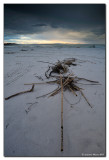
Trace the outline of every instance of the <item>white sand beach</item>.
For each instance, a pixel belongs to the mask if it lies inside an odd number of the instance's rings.
[[[84,89],[83,91],[88,100],[92,106],[91,108],[79,92],[77,97],[67,90],[64,92],[63,107],[63,153],[60,149],[61,141],[61,92],[54,96],[48,98],[48,96],[36,99],[36,97],[40,96],[49,92],[57,88],[57,84],[40,84],[35,85],[33,92],[23,94],[16,96],[4,101],[4,156],[27,156],[25,157],[34,156],[101,156],[105,156],[105,45],[95,45],[95,48],[90,48],[90,45],[81,45],[77,48],[75,48],[79,46],[63,45],[10,45],[4,47],[4,99],[7,97],[19,92],[24,91],[31,89],[31,85],[23,85],[29,83],[38,83],[48,81],[48,79],[45,77],[45,73],[51,63],[55,63],[59,60],[61,61],[67,58],[77,58],[76,66],[69,66],[69,73],[73,73],[75,77],[76,76],[84,78],[95,81],[99,81],[100,85],[87,85],[85,80],[80,81],[85,84],[78,84],[78,86]],[[49,80],[56,80],[54,78],[50,78]],[[85,61],[80,64],[80,60]],[[30,103],[34,104],[30,107],[28,107],[32,104]],[[37,62],[42,60],[43,62]],[[44,62],[49,62],[49,63],[42,63]]]

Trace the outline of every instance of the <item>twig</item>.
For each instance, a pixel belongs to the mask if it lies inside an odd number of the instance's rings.
[[[61,87],[58,89],[53,93],[48,97],[50,97],[56,95],[58,92],[59,94],[59,92],[61,89]],[[66,80],[63,84],[63,87],[67,86],[68,83],[72,81],[72,79],[68,80],[70,81]],[[65,84],[65,82],[66,82],[66,83]]]
[[[57,82],[57,80],[53,80],[55,81],[49,81],[37,83],[29,83],[23,84],[26,85],[33,85],[34,84],[34,85],[38,84],[42,84],[53,83]]]
[[[72,73],[70,74],[69,74],[66,80],[63,85],[66,84],[70,77],[71,76],[74,74]]]
[[[45,75],[48,80],[49,78],[47,74],[51,67],[49,66],[48,70],[45,72]]]
[[[74,74],[72,73],[67,76],[63,76],[62,79],[66,78],[70,79],[68,78],[73,78],[74,80],[75,77],[70,77]],[[60,78],[60,76],[55,75],[51,75],[53,76],[51,77]],[[78,77],[76,77],[76,78],[77,78]]]
[[[5,98],[5,100],[7,100],[15,96],[29,92],[32,92],[34,88],[34,84],[32,84],[32,88],[29,90],[20,92],[10,96]]]
[[[68,86],[69,88],[76,97],[77,95],[72,88],[70,88],[69,84]]]
[[[98,81],[94,81],[87,79],[78,77],[74,77],[77,78],[79,80],[85,80],[90,82],[99,83]]]
[[[100,84],[89,84],[79,83],[75,82],[75,83],[85,85],[102,85]]]
[[[52,93],[60,87],[57,87],[56,89],[50,92],[45,94],[38,97],[36,97],[36,99],[47,96],[48,95]]]
[[[61,84],[61,151],[63,151],[63,89],[62,76],[60,76]]]
[[[84,98],[91,108],[92,108],[91,104],[89,102],[82,91],[80,89],[81,94]]]
[[[75,78],[75,77],[71,77],[71,74],[70,77],[69,75],[68,76],[64,76],[63,75],[62,79],[67,78],[68,78],[68,77],[69,76],[69,79],[70,78]],[[55,75],[51,75],[51,77],[57,78],[61,78],[59,76]],[[73,76],[73,73],[72,74]],[[76,77],[76,78],[77,78],[78,77]]]
[[[63,88],[64,87],[69,83],[68,79],[69,80],[69,77],[74,73],[70,74],[69,75],[63,84]],[[48,97],[56,95],[59,91],[60,91],[61,87],[58,89],[53,93]],[[70,79],[71,82],[73,80],[71,79]]]

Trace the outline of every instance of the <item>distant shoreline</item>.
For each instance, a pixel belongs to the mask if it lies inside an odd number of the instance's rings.
[[[15,43],[4,43],[4,45],[18,45]]]
[[[4,45],[106,45],[104,44],[78,44],[80,43],[74,44],[72,44],[68,43],[70,44],[65,43],[67,44],[60,43],[56,43],[50,44],[52,43],[48,44],[50,43],[46,44],[33,44],[35,43],[31,44],[25,44],[11,43],[4,43]]]

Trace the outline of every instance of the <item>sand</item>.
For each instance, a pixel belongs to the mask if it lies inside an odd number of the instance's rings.
[[[37,47],[33,45],[16,45],[12,46],[5,46],[4,53],[4,98],[21,91],[29,90],[31,86],[23,84],[27,83],[42,82],[47,80],[45,76],[45,72],[50,64],[37,61],[47,61],[54,64],[58,60],[63,60],[67,58],[76,58],[79,60],[84,60],[84,63],[77,63],[77,66],[71,66],[69,69],[69,73],[73,72],[75,76],[82,77],[99,82],[102,85],[84,85],[80,84],[79,86],[83,88],[83,91],[89,101],[93,107],[92,109],[78,92],[78,97],[75,97],[71,92],[67,91],[64,92],[63,110],[63,147],[64,149],[62,153],[60,149],[61,147],[61,92],[55,96],[50,98],[46,97],[36,99],[36,97],[49,92],[57,88],[57,84],[50,84],[36,85],[33,92],[23,94],[12,98],[8,100],[4,100],[4,155],[7,156],[52,156],[105,156],[105,48],[101,47],[95,48],[86,48],[58,47],[50,45],[50,46],[39,46]],[[41,76],[43,80],[40,79],[36,76]],[[76,103],[80,97],[80,102],[76,104]],[[32,105],[29,103],[35,103],[30,107],[28,106]],[[68,100],[72,105],[70,105],[67,101]],[[86,83],[84,80],[82,83]]]

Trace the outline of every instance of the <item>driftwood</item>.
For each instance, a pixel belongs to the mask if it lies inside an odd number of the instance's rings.
[[[70,90],[75,96],[77,96],[76,91],[79,91],[90,107],[92,108],[92,107],[88,100],[82,91],[84,89],[79,87],[75,84],[92,85],[100,85],[98,81],[95,81],[84,78],[76,77],[78,76],[73,76],[73,73],[72,73],[67,76],[61,76],[62,81],[63,85],[63,89],[67,89],[66,88]],[[61,87],[60,78],[59,76],[52,76],[54,77],[58,80],[50,81],[49,81],[38,83],[34,83],[24,84],[26,85],[45,84],[50,84],[54,83],[54,84],[56,83],[60,85],[60,88],[58,85],[57,89],[56,89],[51,92],[45,94],[35,98],[39,98],[44,97],[48,95],[49,95],[49,97],[53,96],[57,94],[61,91]],[[82,80],[87,81],[92,83],[89,84],[78,83],[78,81],[81,81]]]
[[[102,85],[99,83],[100,84],[94,83],[96,84],[93,83],[87,84],[75,82],[76,84],[87,85]]]
[[[67,64],[66,66],[63,62],[58,61],[57,63],[52,66],[49,66],[48,70],[45,72],[45,76],[48,78],[50,78],[52,74],[52,73],[63,74],[67,72],[68,70]]]
[[[76,78],[79,80],[84,80],[94,83],[100,83],[97,81],[90,80],[85,78],[75,77]]]
[[[84,98],[91,108],[92,108],[91,104],[89,102],[82,91],[80,90],[81,93]]]
[[[84,89],[79,87],[75,84],[91,85],[100,85],[98,81],[95,81],[84,78],[82,78],[75,76],[71,76],[74,74],[72,73],[67,76],[65,76],[61,77],[63,84],[63,89],[69,88],[68,89],[76,96],[77,96],[76,91],[79,91],[86,101],[91,108],[92,108],[92,107],[88,100],[82,91]],[[48,81],[39,83],[32,83],[26,84],[24,85],[43,84],[47,84],[47,83],[49,84],[56,83],[60,85],[60,88],[58,85],[57,89],[53,90],[53,91],[46,94],[42,95],[38,97],[35,98],[39,98],[44,97],[48,95],[49,95],[49,97],[53,96],[57,94],[61,91],[61,84],[59,78],[60,80],[59,76],[56,76],[57,80],[52,81]],[[82,80],[87,81],[92,83],[89,84],[78,83],[78,81],[81,81]]]
[[[50,97],[56,95],[58,92],[59,94],[59,92],[61,89],[61,87],[58,89],[53,93],[48,97]],[[63,83],[63,87],[67,86],[69,82],[65,82],[67,83]],[[70,81],[71,81],[71,80],[70,79]]]
[[[48,69],[45,73],[45,75],[47,79],[50,77],[46,74],[49,72],[50,68],[50,65]]]
[[[44,97],[50,94],[55,92],[59,87],[56,88],[56,89],[50,92],[40,96],[36,97],[36,99]]]
[[[18,95],[30,92],[32,92],[34,88],[34,84],[33,84],[31,89],[26,91],[24,91],[17,93],[5,98],[5,100],[7,100]]]
[[[70,88],[72,87],[68,86],[69,88],[76,97],[77,95],[73,89]]]
[[[61,151],[63,151],[63,87],[62,76],[60,76],[61,86]]]
[[[63,88],[64,87],[68,84],[69,77],[74,73],[69,74],[69,75],[63,84]],[[53,93],[48,97],[56,95],[61,89],[61,87],[58,89]],[[71,81],[71,80],[70,79],[70,81]]]

